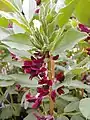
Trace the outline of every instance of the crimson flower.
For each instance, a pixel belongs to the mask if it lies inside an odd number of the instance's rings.
[[[38,97],[35,102],[32,106],[33,109],[35,109],[39,107],[42,102],[42,97]]]
[[[27,95],[26,93],[26,100],[29,102],[35,102],[36,101],[36,97],[31,95],[29,92]]]
[[[16,84],[15,86],[17,91],[19,91],[21,89],[21,85],[20,84]]]
[[[63,88],[65,87],[63,85],[61,88],[60,86],[57,90],[57,91],[59,95],[64,94]]]
[[[49,91],[49,86],[48,85],[44,85],[44,86],[40,88],[39,86],[37,89],[38,94],[39,92],[39,97],[42,97],[48,95]]]
[[[40,79],[38,83],[41,84],[46,84],[50,86],[52,86],[52,80],[48,80],[47,77],[42,77],[44,78]]]
[[[51,97],[54,102],[55,102],[56,95],[56,91],[54,89],[51,93]]]
[[[39,97],[33,96],[29,93],[27,94],[26,95],[26,100],[29,102],[33,102],[32,108],[35,109],[39,107],[42,101],[42,97]]]
[[[39,8],[34,11],[36,12],[34,13],[39,14],[40,10]]]
[[[59,57],[59,55],[55,55],[57,56],[53,56],[53,60],[57,60]]]
[[[57,74],[56,75],[56,80],[62,82],[63,81],[65,77],[63,72],[61,71]]]
[[[34,58],[32,55],[31,57],[31,61],[26,61],[28,60],[24,61],[24,66],[22,66],[23,69],[25,73],[31,74],[30,75],[31,80],[32,78],[37,76],[42,73],[46,71],[45,65],[44,62],[44,56],[43,56],[40,58]]]
[[[89,28],[82,24],[77,25],[79,26],[79,29],[83,32],[90,33],[90,28]]]

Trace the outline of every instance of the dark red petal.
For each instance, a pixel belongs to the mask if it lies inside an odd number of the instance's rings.
[[[36,9],[35,13],[38,14],[40,11],[40,9]],[[39,54],[37,53],[35,54],[33,55],[35,55]]]
[[[86,48],[87,51],[90,51],[90,48]]]
[[[45,72],[47,69],[44,67],[43,66],[40,70],[40,72]]]
[[[52,86],[53,82],[52,84],[52,80],[47,80],[47,84],[50,86]]]
[[[55,55],[57,56],[53,56],[53,60],[57,60],[59,57],[59,55]]]
[[[24,66],[31,66],[32,65],[32,61],[24,61]]]
[[[29,92],[27,95],[26,93],[26,99],[30,99],[31,95]]]
[[[88,51],[87,54],[90,55],[90,51]]]
[[[35,102],[36,101],[36,97],[35,96],[31,96],[31,94],[29,93],[27,94],[26,95],[26,100],[29,102]]]
[[[16,88],[18,91],[21,87],[21,85],[20,84],[16,84]]]
[[[36,59],[32,56],[31,55],[31,60],[35,60]]]
[[[39,107],[42,102],[42,97],[39,97],[32,106],[33,109],[35,109]]]
[[[83,24],[79,24],[79,27],[82,32],[84,32],[89,33],[90,31],[90,29],[84,25]]]
[[[51,97],[54,102],[55,102],[56,95],[56,91],[54,89],[51,93]]]
[[[30,74],[31,70],[30,68],[26,68],[25,70],[24,68],[24,73]]]
[[[63,72],[59,72],[56,76],[56,80],[57,80],[61,82],[63,81],[65,77],[64,78],[64,73]]]
[[[61,87],[57,89],[57,91],[59,95],[64,94],[64,92]]]
[[[41,0],[36,0],[37,5],[40,5],[41,4]]]

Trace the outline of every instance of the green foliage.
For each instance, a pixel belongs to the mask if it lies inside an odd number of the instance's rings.
[[[79,108],[81,112],[86,119],[90,119],[90,109],[89,111],[90,107],[89,106],[90,98],[87,98],[83,99],[80,101]]]

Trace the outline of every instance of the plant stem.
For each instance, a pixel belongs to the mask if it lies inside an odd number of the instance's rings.
[[[48,74],[49,80],[52,80],[53,82],[54,78],[54,73],[55,75],[54,68],[54,59],[53,61],[52,56],[50,56],[48,64]],[[50,101],[50,115],[53,115],[54,107],[54,103],[51,97],[52,87],[50,87],[49,97]]]

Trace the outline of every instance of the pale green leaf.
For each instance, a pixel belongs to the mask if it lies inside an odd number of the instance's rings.
[[[64,108],[64,112],[70,112],[77,111],[79,108],[79,101],[75,101],[70,103]]]
[[[55,47],[54,45],[55,51],[56,53],[60,53],[66,50],[70,50],[72,48],[81,40],[85,39],[87,36],[87,34],[79,32],[79,31],[73,28],[69,29],[66,33],[64,33],[63,37],[60,37],[62,38],[55,40],[57,41],[53,41],[55,42]]]
[[[15,34],[20,33],[25,33],[25,30],[19,26],[14,23],[13,24],[13,30]]]
[[[11,86],[16,82],[14,81],[9,81],[11,80],[7,81],[1,81],[0,79],[0,87],[6,87]]]
[[[90,119],[90,98],[85,98],[81,100],[79,106],[79,108],[81,112],[86,119]]]
[[[56,119],[57,120],[70,120],[65,116],[61,116]]]
[[[34,117],[33,113],[29,113],[31,114],[27,114],[29,115],[25,117],[24,120],[37,120],[35,116]]]
[[[13,74],[9,76],[13,78],[11,79],[14,79],[14,81],[21,85],[23,87],[37,87],[41,85],[38,85],[38,79],[37,78],[33,78],[32,80],[29,79],[30,75],[22,74]]]
[[[6,75],[0,74],[0,80],[12,80],[12,78],[10,76]]]
[[[79,115],[74,115],[76,116],[72,116],[70,120],[86,120],[84,118]]]
[[[0,40],[2,40],[9,36],[9,35],[13,33],[8,29],[1,27],[0,28]]]
[[[23,33],[25,34],[21,33],[17,33],[19,34],[13,34],[7,37],[6,40],[17,43],[20,43],[26,45],[30,45],[31,46],[32,45],[30,41],[30,38],[27,34]]]
[[[25,50],[26,51],[31,49],[31,47],[30,46],[19,43],[17,43],[9,41],[5,40],[7,41],[3,40],[2,43],[10,47],[10,48],[14,48],[20,50]]]
[[[61,9],[59,13],[56,17],[56,19],[55,19],[59,26],[61,27],[67,23],[72,14],[74,10],[77,5],[77,3],[80,1],[78,0],[73,0],[69,3],[71,4],[69,4],[65,7]]]

